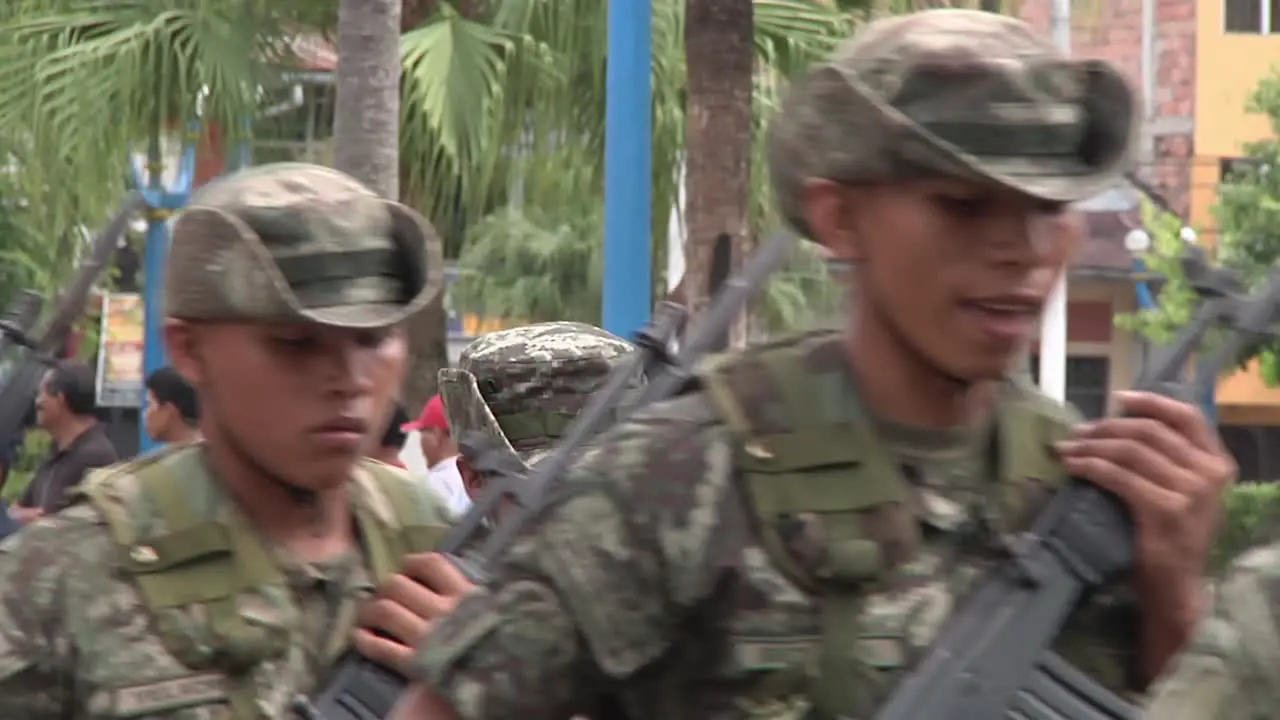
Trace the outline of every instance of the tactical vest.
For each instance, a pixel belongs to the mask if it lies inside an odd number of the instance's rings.
[[[288,604],[288,616],[298,617],[283,571],[243,516],[216,493],[198,445],[169,448],[136,460],[90,473],[76,490],[104,518],[112,538],[121,551],[121,570],[132,578],[153,620],[153,629],[168,651],[191,670],[221,672],[226,678],[232,720],[260,720],[252,671],[259,663],[282,657],[293,643],[296,628],[284,629],[251,622],[236,607],[242,594],[267,592],[279,602]],[[357,480],[370,490],[367,502],[356,503],[355,515],[372,576],[378,583],[398,571],[402,555],[434,549],[444,529],[421,524],[422,500],[399,471],[370,459],[359,467]],[[325,649],[333,656],[344,650],[354,618],[350,611],[336,623]]]
[[[854,403],[846,371],[830,359],[839,353],[839,335],[823,331],[764,345],[747,352],[712,357],[700,367],[700,381],[715,411],[734,437],[742,488],[765,549],[775,566],[795,584],[821,599],[822,639],[804,667],[781,671],[764,680],[761,700],[778,700],[797,691],[807,695],[814,715],[823,718],[870,716],[878,699],[865,697],[866,687],[885,689],[879,667],[894,667],[901,660],[878,662],[877,641],[859,628],[864,596],[887,581],[894,566],[920,546],[921,521],[908,508],[909,488],[898,464]],[[1004,387],[998,406],[998,430],[993,442],[1001,484],[1022,483],[1033,479],[1052,487],[1067,479],[1049,447],[1067,434],[1074,416],[1025,385]],[[826,545],[825,559],[817,569],[803,567],[786,547],[778,529],[799,516],[819,523]],[[872,514],[898,513],[900,522],[864,522]]]

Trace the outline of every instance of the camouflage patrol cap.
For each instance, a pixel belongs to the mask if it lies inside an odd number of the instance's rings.
[[[589,398],[615,368],[636,349],[632,344],[595,326],[573,322],[548,322],[490,333],[475,340],[462,351],[458,367],[442,369],[438,375],[439,390],[453,436],[461,440],[469,434],[483,435],[519,466],[526,467],[552,447]]]
[[[799,234],[811,236],[801,208],[805,182],[820,178],[846,183],[883,182],[934,177],[951,177],[995,183],[1046,201],[1072,202],[1088,198],[1115,183],[1129,161],[1138,128],[1136,93],[1120,74],[1104,62],[1069,59],[1021,20],[991,13],[953,9],[940,9],[875,20],[795,84],[768,131],[768,158],[772,183],[784,218]]]
[[[385,327],[399,322],[429,302],[444,285],[440,243],[429,223],[402,204],[382,199],[352,177],[325,167],[298,162],[263,165],[221,178],[200,189],[174,223],[165,282],[166,316],[194,320],[257,320],[269,322],[310,321],[333,326],[357,328]]]

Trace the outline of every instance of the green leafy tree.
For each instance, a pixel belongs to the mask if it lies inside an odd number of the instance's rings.
[[[1280,259],[1280,172],[1280,103],[1280,72],[1275,71],[1263,79],[1247,101],[1246,109],[1249,113],[1262,115],[1268,119],[1274,136],[1245,144],[1242,160],[1237,162],[1218,187],[1218,201],[1212,210],[1219,227],[1217,261],[1237,271],[1250,286],[1261,284]],[[1148,207],[1144,209],[1144,222],[1153,239],[1152,249],[1144,257],[1153,275],[1165,281],[1157,298],[1157,307],[1118,318],[1116,324],[1136,331],[1157,342],[1165,342],[1190,320],[1196,301],[1195,293],[1188,284],[1178,261],[1185,247],[1180,235],[1182,221],[1171,215],[1159,213]],[[1280,356],[1274,343],[1256,345],[1239,362],[1242,367],[1256,356],[1263,381],[1273,387],[1280,383]]]

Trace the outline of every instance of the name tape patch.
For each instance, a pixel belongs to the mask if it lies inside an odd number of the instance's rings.
[[[132,717],[205,704],[224,702],[229,698],[225,677],[218,673],[206,673],[147,684],[105,690],[114,717]]]

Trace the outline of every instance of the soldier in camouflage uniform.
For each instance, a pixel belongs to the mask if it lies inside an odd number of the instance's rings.
[[[592,325],[570,322],[549,322],[490,333],[472,342],[461,354],[457,368],[441,369],[438,386],[453,433],[464,445],[457,466],[467,491],[474,502],[484,490],[486,476],[477,470],[468,451],[474,442],[490,449],[485,461],[513,472],[526,473],[533,462],[549,451],[595,390],[635,350],[632,344]]]
[[[166,280],[166,342],[173,366],[200,392],[202,442],[168,449],[99,471],[83,482],[80,502],[3,541],[0,552],[0,717],[14,720],[129,718],[183,720],[288,718],[292,701],[323,683],[335,658],[348,646],[358,604],[379,579],[392,577],[404,552],[429,549],[444,529],[440,502],[397,470],[359,459],[367,437],[382,428],[405,370],[407,349],[400,324],[441,289],[438,247],[428,225],[410,209],[381,199],[344,174],[313,165],[268,165],[220,179],[202,189],[175,222]]]
[[[1019,20],[974,11],[938,10],[874,21],[796,84],[769,131],[769,162],[775,194],[788,224],[850,266],[857,292],[842,332],[811,333],[709,360],[699,371],[701,389],[655,405],[614,429],[569,473],[563,489],[512,547],[488,584],[465,597],[422,643],[409,672],[419,680],[392,714],[398,720],[606,717],[619,708],[632,718],[872,718],[897,681],[916,664],[978,574],[1008,557],[1009,543],[1070,475],[1092,481],[1122,497],[1137,520],[1137,561],[1131,581],[1094,597],[1074,612],[1054,649],[1116,693],[1139,694],[1193,631],[1220,492],[1233,476],[1234,465],[1195,407],[1151,395],[1127,393],[1116,400],[1129,416],[1084,423],[1006,372],[1033,337],[1044,302],[1077,246],[1081,228],[1069,206],[1118,182],[1134,142],[1136,97],[1127,82],[1105,63],[1069,60]],[[435,581],[457,581],[442,561]]]

